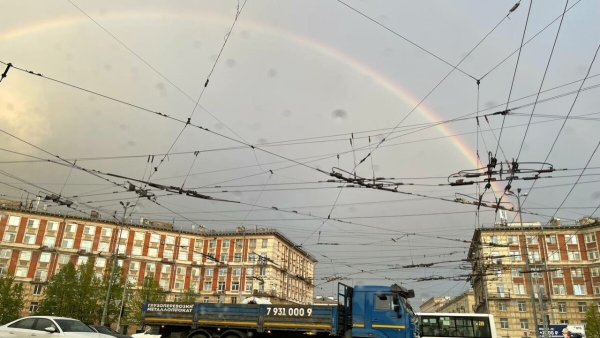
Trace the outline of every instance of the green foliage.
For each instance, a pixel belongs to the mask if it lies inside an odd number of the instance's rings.
[[[77,268],[70,262],[57,273],[50,278],[42,300],[39,305],[37,314],[44,315],[64,316],[78,319],[89,324],[100,322],[102,315],[108,285],[110,270],[109,264],[102,279],[96,276],[95,259],[91,257],[86,263],[81,265]],[[114,300],[121,300],[123,289],[122,269],[118,267],[115,271],[115,277],[112,289],[107,322],[116,322],[120,309]]]
[[[588,307],[586,314],[586,320],[585,333],[587,338],[600,338],[600,315],[598,309],[596,305],[592,303]]]
[[[184,293],[181,294],[180,302],[187,303],[192,303],[197,301],[197,300],[200,296],[200,294],[191,289],[189,289],[184,292]]]
[[[131,324],[138,324],[141,319],[141,310],[142,304],[146,301],[164,301],[165,297],[162,289],[152,276],[146,276],[142,282],[141,287],[137,290],[133,291],[133,294],[129,302],[127,302],[127,312],[123,322]]]
[[[0,277],[0,324],[4,324],[20,318],[20,312],[24,306],[24,302],[23,287],[22,283],[15,283],[14,277]]]

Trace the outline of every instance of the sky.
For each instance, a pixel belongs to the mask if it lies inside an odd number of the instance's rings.
[[[566,169],[543,174],[542,180],[512,180],[511,187],[530,194],[523,202],[523,221],[547,223],[553,216],[569,224],[596,211],[600,203],[600,154],[595,153],[598,143],[600,60],[593,61],[600,42],[600,4],[591,0],[570,1],[561,24],[565,1],[525,1],[511,14],[512,2],[331,0],[323,1],[268,1],[90,2],[70,0],[57,2],[23,1],[4,4],[0,29],[0,71],[9,63],[42,77],[11,67],[0,85],[0,197],[19,200],[52,193],[76,201],[76,210],[49,203],[49,211],[81,215],[96,210],[106,219],[123,212],[120,201],[136,203],[128,212],[128,222],[139,222],[140,217],[171,222],[185,231],[203,224],[207,229],[276,228],[319,260],[315,272],[315,295],[331,295],[336,289],[332,277],[351,284],[401,284],[416,291],[415,306],[433,296],[455,296],[469,288],[463,263],[475,228],[492,226],[500,219],[495,209],[452,202],[457,198],[473,201],[493,202],[500,197],[508,208],[518,209],[516,198],[502,194],[508,182],[499,180],[486,190],[485,185],[449,186],[452,174],[487,166],[489,152],[502,162],[517,160],[525,178],[542,168]],[[199,199],[149,188],[157,197],[154,203],[115,184],[141,184],[131,179],[187,189],[225,201]],[[333,171],[349,177],[355,168],[357,176],[397,183],[398,193],[329,182]],[[436,263],[426,268],[400,268],[423,263]],[[509,115],[485,115],[510,109]],[[418,281],[433,276],[447,279]],[[508,212],[509,221],[516,218],[515,212]]]

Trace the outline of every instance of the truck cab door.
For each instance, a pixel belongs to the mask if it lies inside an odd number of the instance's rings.
[[[400,308],[396,301],[394,301],[394,295],[390,293],[391,294],[377,294],[373,295],[374,299],[373,302],[373,309],[370,326],[373,331],[378,332],[383,336],[388,338],[397,337],[404,337],[406,333],[405,319],[401,315],[398,310]]]

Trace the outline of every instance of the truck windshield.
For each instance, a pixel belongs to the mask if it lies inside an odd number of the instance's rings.
[[[401,300],[404,307],[408,313],[414,316],[415,315],[414,311],[411,306],[407,298],[401,297],[399,297]]]

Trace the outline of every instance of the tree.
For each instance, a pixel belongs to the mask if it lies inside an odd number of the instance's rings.
[[[585,333],[587,338],[600,338],[600,315],[597,306],[594,304],[590,304],[586,313],[586,320]]]
[[[109,323],[117,323],[120,310],[120,303],[122,299],[124,287],[126,281],[123,268],[117,265],[115,268],[113,276],[114,276],[109,303],[108,312],[106,322]],[[101,283],[101,299],[98,301],[101,305],[98,310],[98,320],[100,320],[102,316],[104,301],[105,303],[110,277],[110,271],[112,264],[112,260],[107,260],[106,265],[107,267],[103,275]]]
[[[24,300],[23,287],[22,283],[15,283],[13,275],[8,277],[0,277],[0,324],[4,324],[20,318],[20,312],[24,307]]]
[[[77,283],[76,270],[74,266],[70,261],[65,266],[61,268],[59,272],[52,276],[48,281],[48,285],[44,292],[44,297],[40,302],[37,311],[38,314],[43,315],[66,316],[71,316],[71,311],[76,305],[75,297],[73,292],[77,289],[76,285]]]
[[[164,301],[165,297],[162,289],[158,283],[155,280],[153,276],[147,276],[143,279],[141,287],[137,290],[133,291],[133,295],[131,299],[128,303],[128,308],[124,322],[131,324],[139,324],[141,317],[141,312],[142,304],[146,301]]]
[[[187,289],[183,294],[182,292],[181,297],[179,301],[185,303],[191,303],[196,302],[200,294],[196,292],[192,289]]]

